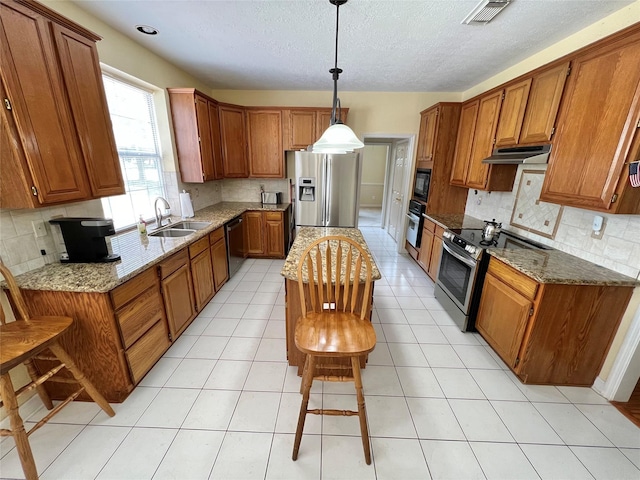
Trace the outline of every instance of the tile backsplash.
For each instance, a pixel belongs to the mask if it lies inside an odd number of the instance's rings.
[[[469,190],[465,213],[484,220],[494,219],[503,223],[503,227],[510,229],[526,237],[576,256],[635,278],[640,278],[640,215],[609,215],[598,212],[569,207],[564,207],[554,239],[544,237],[509,224],[516,199],[517,189],[524,166],[520,166],[518,171],[512,192],[486,192]],[[593,219],[598,214],[605,218],[604,233],[600,239],[591,237]],[[526,166],[526,170],[545,169],[547,166]]]
[[[261,202],[260,188],[261,184],[266,192],[282,192],[282,202],[289,202],[289,179],[226,179],[222,181],[222,197],[224,201],[235,202]]]

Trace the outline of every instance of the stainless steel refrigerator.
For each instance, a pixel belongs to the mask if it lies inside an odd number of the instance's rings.
[[[317,226],[356,227],[358,218],[359,196],[361,172],[361,165],[359,153],[343,154],[319,154],[307,152],[295,152],[296,206],[296,226]]]

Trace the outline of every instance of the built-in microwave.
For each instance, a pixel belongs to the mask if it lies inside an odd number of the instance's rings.
[[[413,198],[415,198],[426,202],[428,198],[428,194],[429,190],[431,174],[431,169],[417,169],[416,174],[413,194]]]

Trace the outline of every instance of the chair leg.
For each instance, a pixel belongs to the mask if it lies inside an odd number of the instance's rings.
[[[60,345],[58,342],[54,342],[50,347],[50,349],[59,360],[65,364],[67,369],[72,373],[75,378],[85,389],[89,395],[102,409],[106,413],[112,418],[115,414],[112,408],[103,396],[85,376],[81,370],[79,370],[74,361]]]
[[[7,413],[10,419],[11,430],[11,434],[14,438],[19,457],[23,471],[27,480],[38,480],[38,475],[36,466],[23,422],[19,414],[18,403],[10,376],[7,373],[0,376],[0,393]]]
[[[302,378],[300,386],[300,394],[304,394],[304,378],[305,378],[308,367],[309,359],[309,355],[305,356],[305,361],[303,367]]]
[[[315,358],[311,355],[307,355],[305,362],[304,373],[302,381],[302,389],[303,397],[300,409],[292,457],[293,461],[297,460],[300,444],[305,422],[309,401],[310,391],[313,381]]]
[[[362,441],[366,464],[370,466],[371,460],[370,447],[366,415],[364,395],[363,393],[359,357],[351,357],[351,361],[356,392],[357,393],[358,411]]]
[[[41,384],[36,387],[36,390],[40,398],[47,410],[53,410],[53,404],[43,385]],[[24,364],[31,380],[35,382],[40,376],[40,375],[32,359],[30,359],[26,361],[25,360]]]

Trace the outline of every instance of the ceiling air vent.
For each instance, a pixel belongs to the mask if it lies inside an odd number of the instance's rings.
[[[476,25],[483,25],[487,24],[511,2],[511,0],[484,0],[479,4],[473,10],[462,22],[463,24]]]

